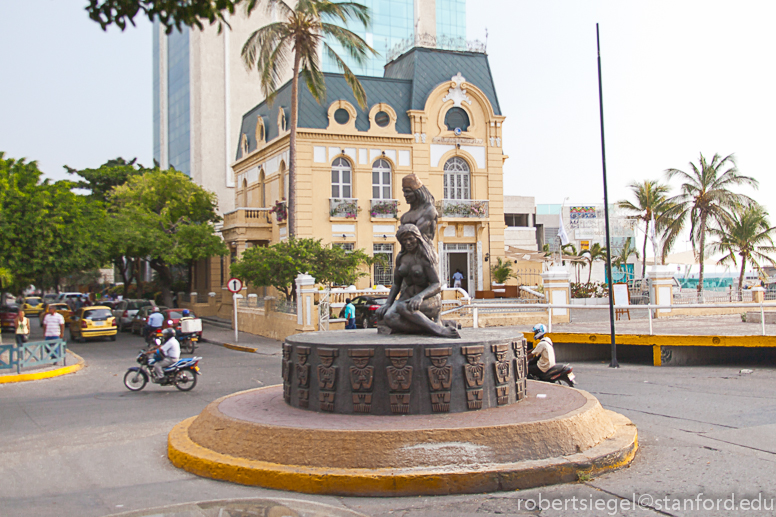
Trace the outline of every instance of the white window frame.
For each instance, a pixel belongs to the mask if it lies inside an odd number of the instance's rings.
[[[471,190],[471,170],[469,164],[463,159],[459,157],[452,157],[445,162],[444,169],[444,199],[456,199],[465,200],[472,199]]]
[[[338,157],[334,161],[331,168],[332,174],[332,179],[331,183],[332,189],[332,193],[331,198],[336,199],[351,199],[353,191],[353,174],[352,167],[349,161],[342,157]],[[349,181],[344,181],[343,177],[345,172],[347,172],[349,177]]]
[[[373,163],[372,172],[372,199],[388,200],[393,199],[392,180],[392,169],[390,164],[391,163],[384,159],[378,159]],[[378,177],[378,183],[375,182],[375,173]],[[385,181],[387,176],[387,184]]]
[[[390,243],[373,243],[373,256],[379,254],[389,254],[389,259],[386,266],[375,263],[373,272],[374,276],[373,281],[375,285],[392,285],[394,281],[393,275],[394,261],[394,244]]]

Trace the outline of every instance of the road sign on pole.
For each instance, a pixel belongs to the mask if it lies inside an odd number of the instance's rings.
[[[242,288],[242,282],[240,279],[236,278],[232,277],[234,278],[230,278],[227,284],[228,290],[233,293],[239,293]]]

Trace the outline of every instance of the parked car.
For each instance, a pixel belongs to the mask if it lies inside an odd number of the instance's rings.
[[[27,316],[35,315],[39,316],[43,308],[43,301],[41,297],[33,296],[23,298],[25,299],[22,308]]]
[[[372,328],[375,326],[376,316],[376,312],[379,307],[385,304],[388,296],[375,296],[365,295],[354,298],[352,302],[355,308],[356,320],[356,324],[362,328]]]
[[[126,299],[119,302],[115,307],[112,312],[115,317],[120,332],[131,329],[132,321],[137,312],[142,307],[154,304],[149,300],[139,299]]]
[[[15,331],[14,326],[14,320],[19,311],[19,307],[14,304],[0,306],[0,332],[8,330]]]
[[[48,293],[43,295],[43,299],[44,303],[49,303],[57,301],[59,295],[56,293]]]
[[[66,303],[60,302],[54,303],[46,303],[43,308],[43,310],[39,316],[39,322],[41,327],[44,327],[45,317],[47,315],[49,306],[53,305],[55,307],[55,311],[63,316],[66,325],[69,324],[70,319],[73,314],[69,307]]]
[[[89,306],[78,309],[73,317],[70,318],[69,330],[70,334],[70,340],[81,342],[88,338],[97,337],[108,337],[114,342],[117,334],[117,328],[115,322],[116,319],[109,308],[104,306]]]
[[[77,298],[82,298],[84,293],[78,292],[63,292],[58,295],[57,301],[66,303],[70,300]]]
[[[162,328],[172,328],[179,332],[181,328],[180,321],[182,317],[182,309],[164,309],[162,312],[165,317],[164,323]],[[189,317],[196,318],[195,312],[190,311]],[[199,339],[202,337],[202,331],[196,333]]]
[[[133,334],[139,335],[143,336],[143,330],[147,322],[149,316],[154,307],[153,305],[147,305],[140,308],[136,313],[134,317],[131,322],[130,329]],[[159,307],[160,310],[166,310],[168,307]]]

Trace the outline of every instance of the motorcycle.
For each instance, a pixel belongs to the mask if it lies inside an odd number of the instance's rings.
[[[182,353],[193,354],[196,348],[196,344],[198,341],[198,336],[196,333],[192,333],[188,334],[178,333],[175,338],[179,341],[181,351]]]
[[[532,374],[528,374],[528,379],[551,383],[565,384],[570,387],[575,387],[575,376],[573,373],[573,368],[568,364],[556,364],[547,371],[540,375]]]
[[[151,348],[156,345],[162,341],[162,328],[150,328],[146,333],[145,339],[147,347]]]
[[[199,357],[181,359],[168,367],[164,368],[164,377],[159,381],[159,385],[163,386],[174,385],[179,391],[189,391],[195,387],[197,383],[197,376],[201,374],[197,363],[203,358]],[[138,367],[130,367],[124,377],[124,383],[127,388],[132,391],[140,391],[145,387],[151,376],[151,369],[156,360],[153,356],[145,351],[141,350],[136,359],[140,366]]]

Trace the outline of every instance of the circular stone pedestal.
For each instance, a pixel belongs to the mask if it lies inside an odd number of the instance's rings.
[[[282,373],[285,403],[296,408],[344,414],[381,415],[414,415],[468,412],[513,404],[522,400],[526,392],[527,360],[526,342],[521,333],[501,328],[485,329],[461,329],[461,339],[448,339],[426,336],[399,334],[388,335],[378,334],[377,330],[354,330],[306,333],[289,336],[283,345]]]
[[[472,493],[519,489],[578,480],[580,473],[589,476],[630,463],[637,449],[637,430],[626,417],[603,409],[597,399],[583,391],[528,380],[526,398],[518,404],[466,412],[400,416],[346,415],[292,408],[284,402],[282,385],[239,392],[212,402],[200,415],[177,424],[168,437],[168,455],[175,466],[205,477],[270,488],[312,493],[371,496]]]

